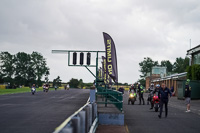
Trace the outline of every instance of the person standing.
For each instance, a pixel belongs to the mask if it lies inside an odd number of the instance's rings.
[[[70,87],[68,83],[67,88],[68,91]]]
[[[123,94],[124,94],[124,89],[122,85],[118,90],[120,92]]]
[[[171,98],[172,94],[170,90],[168,90],[170,89],[166,87],[165,83],[162,83],[162,85],[160,89],[159,88],[158,96],[160,100],[160,114],[158,116],[160,119],[162,117],[163,105],[165,105],[165,117],[167,117],[168,113],[168,106],[169,94]]]
[[[139,105],[141,105],[141,99],[143,101],[143,105],[145,105],[144,98],[143,97],[144,89],[142,85],[141,86],[139,81],[138,83],[138,87],[139,99],[139,103],[140,101]]]
[[[189,86],[190,81],[191,80],[187,79],[185,87],[185,96],[184,94],[186,105],[187,105],[187,109],[186,112],[190,112],[190,108],[191,94],[191,89],[190,84]]]
[[[57,86],[55,84],[54,89],[55,87],[55,92],[57,90]]]
[[[65,91],[67,89],[67,85],[65,85],[64,87]]]

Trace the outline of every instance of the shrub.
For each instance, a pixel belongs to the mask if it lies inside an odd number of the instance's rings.
[[[188,67],[186,71],[187,71],[187,78],[193,80],[200,80],[200,65],[196,64],[193,65]]]

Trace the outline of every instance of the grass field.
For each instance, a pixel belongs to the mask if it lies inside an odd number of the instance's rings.
[[[23,88],[9,89],[0,89],[0,95],[10,94],[21,93],[27,92],[31,92],[31,89],[29,87],[25,87]],[[43,89],[41,88],[36,88],[36,91],[43,91]],[[54,90],[54,88],[50,88],[49,90]],[[58,88],[61,89],[63,88]]]

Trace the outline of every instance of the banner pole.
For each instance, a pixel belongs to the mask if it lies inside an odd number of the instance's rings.
[[[97,84],[98,76],[98,51],[97,51],[96,64],[96,89],[98,86],[98,82]]]

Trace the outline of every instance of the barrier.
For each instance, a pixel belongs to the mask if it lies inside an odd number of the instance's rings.
[[[6,89],[6,85],[0,85],[0,89]]]
[[[88,102],[82,107],[68,118],[58,127],[55,129],[54,133],[93,133],[95,132],[98,125],[97,108],[97,104],[95,102],[91,103],[90,103],[88,99]]]
[[[97,90],[98,92],[96,94],[96,100],[98,104],[105,104],[106,107],[107,105],[108,104],[114,104],[122,113],[123,109],[123,94],[121,92],[111,89],[106,89],[103,87],[98,87]],[[102,101],[97,101],[97,97],[99,95],[104,98],[103,99]]]

